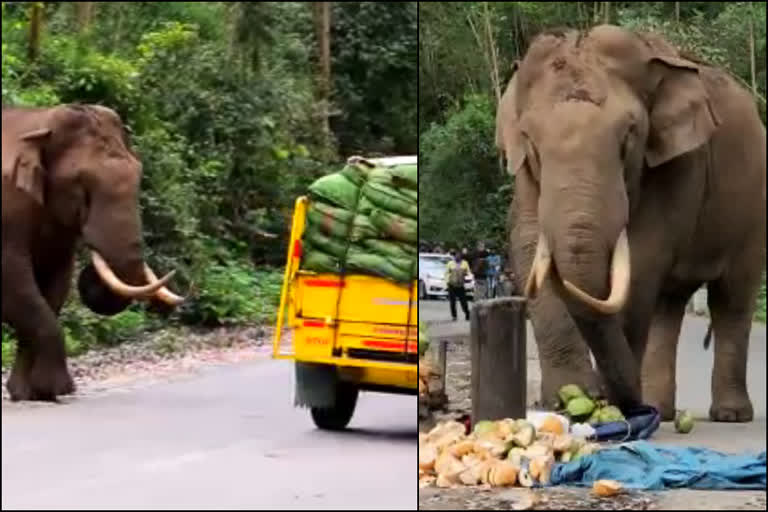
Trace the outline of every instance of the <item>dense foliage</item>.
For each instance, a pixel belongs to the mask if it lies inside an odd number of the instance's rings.
[[[496,103],[510,78],[512,62],[522,57],[531,38],[544,28],[562,27],[585,28],[607,21],[627,27],[660,32],[684,50],[706,61],[725,67],[753,92],[764,122],[766,110],[766,3],[744,2],[423,2],[419,6],[419,118],[420,144],[420,239],[430,244],[439,242],[444,248],[471,246],[480,238],[498,248],[504,248],[508,207],[515,181],[503,170],[494,142]],[[764,319],[764,287],[758,306]]]
[[[754,42],[756,100],[765,120],[766,12],[765,3],[729,2],[424,2],[419,5],[419,127],[421,137],[420,158],[421,166],[420,237],[432,242],[439,241],[450,246],[469,244],[480,237],[502,245],[507,208],[501,206],[510,193],[502,187],[512,185],[510,177],[502,170],[494,143],[496,99],[511,76],[511,63],[523,56],[528,40],[542,29],[563,26],[584,28],[607,21],[629,27],[659,31],[686,50],[706,60],[727,68],[749,88],[753,84],[749,43]]]
[[[416,2],[348,2],[332,4],[331,44],[332,74],[330,135],[319,128],[322,113],[316,103],[317,44],[311,2],[65,2],[2,3],[2,96],[4,105],[51,105],[68,102],[99,103],[116,109],[133,131],[133,142],[144,163],[141,204],[148,258],[157,271],[179,268],[174,287],[183,293],[190,289],[191,299],[170,320],[195,325],[271,321],[278,299],[281,267],[293,201],[314,178],[335,169],[350,154],[414,154],[416,150]],[[76,291],[64,310],[64,325],[73,348],[121,340],[169,321],[145,313],[141,305],[106,321],[79,306]],[[265,231],[280,235],[277,243],[259,235]],[[10,334],[3,328],[4,360]]]

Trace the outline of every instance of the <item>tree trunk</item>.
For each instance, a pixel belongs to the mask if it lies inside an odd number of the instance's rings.
[[[330,135],[330,126],[329,122],[330,112],[331,72],[330,36],[331,20],[331,2],[313,2],[313,14],[316,38],[318,45],[317,97],[321,106],[322,123],[321,128],[326,137]]]
[[[76,13],[77,29],[80,34],[86,31],[90,25],[92,19],[93,11],[95,4],[94,2],[76,2]]]
[[[43,11],[43,2],[34,2],[30,4],[28,52],[28,57],[31,62],[36,61],[39,55],[42,33]]]
[[[519,297],[507,297],[482,301],[473,305],[471,313],[470,339],[471,345],[471,384],[472,422],[476,423],[483,420],[497,420],[505,418],[524,418],[526,413],[527,397],[526,320],[526,301]]]
[[[750,61],[751,85],[753,94],[757,95],[756,71],[755,52],[754,23],[754,13],[751,2],[749,5],[750,10],[749,23],[749,38],[748,45],[749,43]]]
[[[675,6],[675,18],[676,24],[679,24],[680,22],[680,2],[674,2]]]
[[[498,49],[493,34],[489,10],[488,6],[488,2],[484,2],[484,18],[487,41],[490,57],[492,86],[494,91],[497,105],[501,102],[501,88],[498,64]],[[500,172],[504,174],[504,162],[502,152],[498,151],[497,159]]]
[[[604,13],[603,22],[607,24],[611,22],[611,2],[604,2],[603,4],[604,10],[603,15]]]

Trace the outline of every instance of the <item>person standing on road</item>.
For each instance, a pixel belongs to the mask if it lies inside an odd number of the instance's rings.
[[[496,298],[499,294],[499,280],[501,272],[501,258],[499,254],[491,248],[488,255],[487,260],[488,284],[489,282],[488,291],[488,298]]]
[[[488,263],[487,259],[490,253],[485,249],[485,243],[479,240],[476,251],[473,254],[471,259],[472,263],[472,272],[475,278],[475,296],[478,300],[482,300],[488,298]]]
[[[458,298],[465,316],[466,320],[469,320],[469,313],[465,285],[466,276],[471,275],[471,271],[468,263],[459,250],[454,250],[453,259],[447,263],[445,278],[449,298],[451,314],[454,321],[457,321],[456,300]]]

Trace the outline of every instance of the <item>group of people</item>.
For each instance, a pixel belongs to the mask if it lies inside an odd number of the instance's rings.
[[[502,263],[500,254],[486,248],[483,241],[477,243],[476,249],[470,253],[466,247],[460,250],[455,248],[452,252],[453,259],[448,263],[445,273],[445,280],[448,292],[451,313],[453,320],[457,320],[456,300],[459,301],[466,319],[469,320],[469,311],[466,290],[466,278],[469,276],[474,278],[474,299],[481,300],[496,297],[499,293],[498,286],[500,277],[502,273]]]

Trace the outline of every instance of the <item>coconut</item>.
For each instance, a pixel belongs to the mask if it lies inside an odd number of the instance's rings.
[[[508,462],[498,461],[491,466],[488,476],[488,483],[494,486],[513,486],[516,482],[518,472],[518,468]]]
[[[492,421],[484,420],[475,424],[473,428],[473,433],[479,436],[491,432],[495,432],[497,428],[496,423]]]
[[[437,456],[437,451],[433,445],[428,444],[424,444],[419,446],[419,469],[428,470],[434,469],[435,463]]]
[[[571,418],[587,417],[595,410],[595,402],[585,396],[571,399],[566,406],[566,411]]]
[[[572,436],[568,434],[563,434],[556,437],[552,445],[553,451],[559,453],[566,452],[571,450],[574,443],[574,440]]]
[[[612,496],[616,495],[620,493],[622,489],[622,483],[612,480],[598,480],[593,483],[593,492],[599,496],[606,497]]]
[[[567,406],[567,405],[572,399],[580,397],[585,397],[586,395],[578,385],[572,384],[562,386],[558,392],[558,396],[563,406]]]
[[[537,432],[547,432],[556,435],[560,435],[565,434],[563,424],[556,416],[552,415],[548,415],[539,427]]]
[[[517,424],[518,430],[512,437],[512,441],[518,446],[525,448],[531,445],[535,438],[536,431],[534,426],[530,422],[525,421],[525,422]]]
[[[679,433],[687,434],[693,429],[694,425],[694,420],[693,415],[689,412],[685,410],[677,412],[674,422],[676,431]]]

